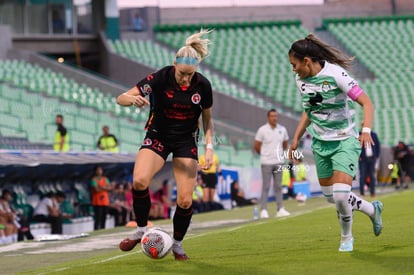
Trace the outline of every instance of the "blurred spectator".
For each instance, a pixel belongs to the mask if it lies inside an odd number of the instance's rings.
[[[139,13],[140,12],[136,12],[132,20],[133,30],[136,32],[140,32],[144,31],[144,21]]]
[[[197,182],[194,188],[193,194],[192,197],[192,201],[193,209],[194,213],[200,213],[204,211],[203,192],[203,181],[200,174],[197,177]]]
[[[62,230],[63,218],[62,214],[60,211],[60,204],[64,201],[65,197],[64,193],[59,191],[59,192],[50,194],[46,196],[39,202],[34,211],[33,221],[37,222],[41,222],[50,223],[51,227],[51,234],[62,234]]]
[[[169,212],[170,204],[168,198],[168,180],[164,180],[161,187],[153,194],[154,199],[161,202],[163,207],[163,217],[166,219],[170,218],[169,217]]]
[[[150,187],[149,190],[149,194],[151,201],[151,207],[149,213],[149,220],[164,219],[164,206],[162,201],[161,201],[157,198],[155,198],[154,194],[151,189]]]
[[[115,217],[115,226],[121,226],[126,224],[127,214],[127,207],[124,184],[118,183],[117,182],[114,189],[109,195],[110,198],[109,213]]]
[[[71,202],[65,198],[60,204],[59,208],[63,218],[63,221],[66,222],[73,218],[75,211],[73,206]]]
[[[112,191],[112,186],[108,178],[103,175],[103,169],[101,166],[97,166],[95,171],[95,175],[92,180],[91,183],[92,199],[92,203],[94,211],[94,229],[96,230],[105,228],[106,221],[106,217],[108,212],[108,208],[110,204],[109,195],[108,191]]]
[[[63,19],[62,18],[60,10],[54,9],[52,11],[52,23],[53,33],[64,33],[65,31],[65,23]]]
[[[8,237],[6,237],[5,229],[5,225],[1,223],[0,224],[0,245],[5,244],[11,243],[10,242],[10,238]]]
[[[134,221],[135,219],[135,217],[133,209],[133,201],[132,186],[132,182],[127,182],[126,186],[125,195],[126,204],[127,216],[127,222],[130,221]]]
[[[404,185],[404,188],[408,188],[411,181],[411,158],[412,158],[410,149],[404,142],[400,141],[399,141],[397,145],[394,149],[394,158],[399,164],[399,168],[401,171],[403,181]],[[399,185],[396,187],[398,188],[401,186]]]
[[[67,130],[63,125],[63,115],[59,114],[56,117],[55,121],[57,126],[57,130],[56,130],[54,139],[54,143],[53,147],[55,151],[65,152],[69,151],[69,134]]]
[[[11,208],[9,202],[11,198],[11,193],[5,189],[2,191],[2,195],[0,199],[0,222],[4,231],[3,242],[8,243],[17,242],[18,238],[18,232],[20,225],[17,220],[17,216]]]
[[[245,196],[244,192],[239,186],[239,184],[237,180],[236,180],[231,183],[231,196],[232,204],[234,201],[235,205],[235,206],[239,206],[239,207],[248,205],[252,205],[257,203],[257,199],[246,199]]]
[[[118,141],[116,137],[112,134],[109,133],[109,127],[105,125],[102,129],[103,130],[103,134],[99,137],[99,139],[97,143],[97,147],[101,150],[105,151],[110,152],[118,153],[119,151],[118,145]]]
[[[205,154],[201,154],[199,158],[199,167],[201,175],[203,182],[203,194],[204,198],[203,199],[205,206],[214,209],[214,199],[216,188],[218,181],[218,177],[222,177],[222,173],[219,161],[217,154],[213,153],[213,162],[211,166],[207,169],[206,168],[205,158]]]
[[[289,162],[287,166],[281,166],[283,167],[282,172],[282,176],[281,180],[283,197],[285,199],[291,199],[296,197],[296,195],[293,190],[293,186],[295,179],[295,174],[293,170],[294,170],[292,162]]]
[[[377,135],[374,131],[371,131],[371,137],[374,143],[369,147],[363,145],[359,159],[359,173],[360,193],[363,197],[365,194],[365,186],[369,184],[371,198],[375,196],[375,188],[377,183],[376,176],[376,163],[380,156],[380,151],[381,147],[380,142]]]
[[[396,186],[397,189],[401,187],[400,186],[401,170],[399,169],[399,165],[398,161],[394,160],[394,161],[390,168],[390,172],[391,184]]]
[[[11,213],[13,213],[14,217],[14,222],[18,229],[18,241],[23,241],[25,237],[29,240],[31,240],[34,238],[30,230],[30,225],[29,221],[31,218],[32,213],[24,213],[23,207],[18,209],[15,209],[9,204],[12,199],[12,195],[10,191],[6,189],[3,189],[2,194],[0,201],[0,212],[5,211]],[[26,204],[25,207],[30,207],[32,210],[31,206]]]
[[[295,159],[295,167],[296,168],[292,169],[295,173],[294,178],[296,181],[306,181],[307,179],[307,169],[305,165],[303,163],[303,159],[301,158],[299,159]]]

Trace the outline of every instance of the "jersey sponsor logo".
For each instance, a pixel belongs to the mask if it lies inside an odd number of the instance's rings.
[[[319,93],[315,93],[315,95],[310,97],[309,100],[310,105],[314,106],[323,101],[323,98],[321,94]]]
[[[166,109],[164,110],[164,114],[167,118],[171,119],[182,120],[187,120],[192,119],[195,117],[195,113],[191,111],[186,111]]]
[[[318,85],[311,83],[306,83],[302,82],[301,87],[301,91],[304,93],[313,93],[317,91],[319,91],[321,90],[319,85]]]
[[[142,144],[142,145],[146,146],[150,146],[152,144],[152,140],[150,138],[146,138],[146,140],[145,138]]]
[[[174,103],[172,105],[173,108],[180,109],[191,109],[192,105],[188,104],[184,104]]]
[[[200,94],[196,93],[192,95],[191,100],[193,104],[199,104],[201,100],[201,98]]]
[[[350,87],[353,87],[357,85],[358,83],[354,80],[352,81],[347,84],[349,88]]]
[[[146,77],[147,81],[151,81],[154,77],[153,74],[151,74]]]

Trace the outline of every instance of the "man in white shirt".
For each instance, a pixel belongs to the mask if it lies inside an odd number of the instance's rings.
[[[64,201],[66,195],[62,192],[57,192],[57,193],[43,198],[36,207],[34,211],[33,221],[38,222],[43,222],[51,224],[51,234],[62,234],[62,230],[63,218],[59,208],[60,203]]]
[[[274,109],[270,109],[267,114],[268,123],[260,127],[257,132],[255,137],[254,150],[260,155],[262,176],[262,192],[260,202],[261,207],[260,218],[268,218],[269,216],[267,208],[268,195],[271,183],[271,178],[273,178],[277,207],[276,217],[281,217],[288,216],[291,214],[283,208],[283,198],[281,180],[283,168],[285,169],[284,164],[285,158],[283,153],[288,147],[288,134],[286,128],[278,123],[278,112]]]

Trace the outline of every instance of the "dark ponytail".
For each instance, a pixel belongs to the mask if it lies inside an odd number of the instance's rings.
[[[302,60],[306,57],[312,58],[310,59],[315,62],[320,62],[327,61],[334,64],[340,65],[341,67],[348,68],[350,67],[354,57],[349,57],[334,47],[327,44],[319,39],[313,34],[310,34],[304,38],[293,43],[289,51],[289,55],[291,55],[300,60]]]

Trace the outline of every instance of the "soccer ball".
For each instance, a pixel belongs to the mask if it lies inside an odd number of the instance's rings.
[[[307,198],[306,194],[303,194],[299,192],[296,196],[296,199],[298,203],[305,203],[307,199]]]
[[[154,228],[147,231],[143,236],[141,240],[141,248],[144,254],[153,259],[160,259],[166,256],[170,252],[173,243],[172,239],[168,233],[158,228]]]

